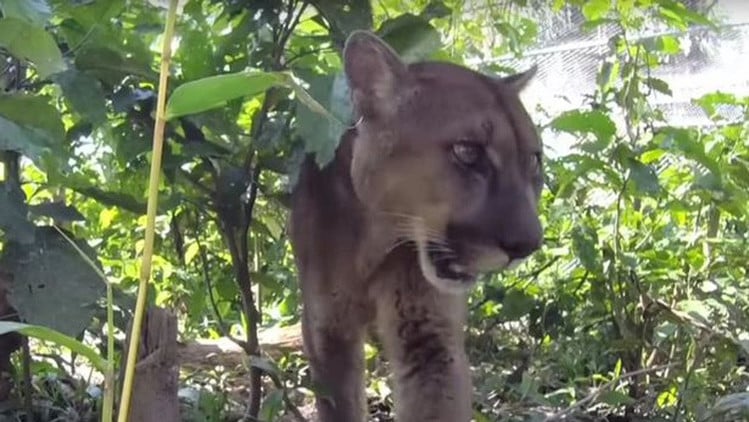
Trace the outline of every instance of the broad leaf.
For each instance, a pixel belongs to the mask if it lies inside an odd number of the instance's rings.
[[[61,222],[85,221],[85,218],[75,207],[67,205],[61,202],[47,202],[29,206],[29,212],[34,215],[39,216],[48,217]]]
[[[656,194],[660,191],[660,186],[658,177],[653,168],[649,165],[644,164],[638,160],[630,158],[626,161],[630,171],[630,176],[637,190],[643,193],[651,195]]]
[[[61,143],[64,138],[64,129],[59,112],[42,96],[20,95],[0,95],[0,150],[10,150],[18,152],[37,162],[47,153],[61,153]]]
[[[9,183],[0,182],[0,222],[0,230],[4,231],[7,239],[26,244],[34,242],[34,225],[29,222],[27,218],[27,208],[24,195],[19,189],[12,189]]]
[[[347,127],[341,122],[350,122],[351,110],[348,93],[348,88],[345,78],[341,73],[336,76],[322,75],[311,75],[306,79],[310,84],[309,95],[316,101],[335,114],[335,118],[322,119],[319,113],[308,107],[302,107],[297,109],[297,132],[304,141],[306,152],[315,154],[317,165],[323,166],[330,162],[333,158],[341,136]]]
[[[442,47],[440,34],[436,30],[426,19],[410,14],[404,14],[393,19],[385,21],[380,27],[377,32],[379,36],[398,52],[405,62],[410,62],[421,60],[428,59]]]
[[[71,244],[52,227],[37,227],[34,244],[24,245],[9,242],[1,260],[3,267],[13,275],[13,279],[9,301],[17,309],[22,320],[32,324],[45,326],[70,336],[78,336],[89,324],[96,310],[96,302],[105,294],[105,286],[99,275]],[[83,242],[77,242],[78,247],[88,256],[90,260],[96,262],[95,252]]]
[[[311,2],[329,24],[334,42],[340,47],[342,47],[346,37],[353,31],[358,29],[371,30],[373,25],[372,8],[370,0],[316,0]]]
[[[147,80],[157,81],[157,76],[147,65],[142,62],[142,58],[130,57],[125,53],[112,46],[91,45],[85,44],[77,53],[75,57],[75,67],[80,71],[84,71],[98,79],[106,86],[111,87],[118,86],[124,78],[134,75],[141,77]]]
[[[135,198],[129,195],[117,192],[112,192],[89,186],[89,187],[78,186],[76,187],[72,187],[72,189],[86,196],[88,196],[106,205],[118,207],[137,214],[144,214],[146,211],[146,203],[138,200]]]
[[[602,270],[600,259],[600,254],[598,246],[598,240],[596,232],[592,229],[586,226],[578,225],[572,231],[572,249],[582,264],[585,269],[595,274],[600,274]]]
[[[197,113],[223,106],[230,100],[242,97],[251,97],[262,93],[274,86],[286,85],[287,79],[279,73],[254,71],[212,76],[185,83],[176,88],[170,97],[166,109],[166,119],[170,120],[180,116]]]
[[[17,332],[24,335],[53,343],[66,348],[82,356],[86,357],[95,368],[104,374],[109,365],[105,359],[101,357],[97,351],[91,348],[72,337],[47,327],[8,321],[0,321],[0,335],[6,334],[12,332]]]
[[[46,78],[52,74],[66,69],[60,51],[53,37],[41,27],[33,25],[29,21],[7,17],[0,19],[0,46],[6,49],[14,56],[28,61],[34,64],[41,78]]]
[[[600,151],[608,146],[616,133],[616,126],[609,116],[600,111],[588,111],[573,110],[564,113],[551,122],[551,126],[555,129],[573,134],[592,134],[597,140],[594,144],[586,143],[580,145],[582,149],[591,153]]]
[[[74,110],[81,114],[91,123],[98,124],[106,120],[106,112],[105,95],[103,90],[99,81],[85,73],[73,69],[53,75],[53,80],[60,85],[64,95],[70,102]]]
[[[2,16],[12,18],[16,18],[25,20],[38,27],[42,27],[52,14],[51,9],[45,0],[4,0],[0,2],[0,10],[2,10]]]

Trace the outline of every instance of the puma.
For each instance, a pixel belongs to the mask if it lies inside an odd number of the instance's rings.
[[[344,133],[333,161],[321,169],[308,156],[293,192],[289,230],[303,298],[302,333],[313,381],[323,389],[316,398],[318,417],[321,422],[358,422],[366,419],[363,343],[370,327],[375,327],[393,371],[396,420],[403,422],[434,421],[467,422],[472,418],[472,383],[464,346],[467,294],[479,274],[502,270],[532,254],[542,244],[542,229],[536,209],[542,186],[542,146],[534,126],[519,98],[519,93],[535,73],[535,65],[531,70],[503,78],[487,76],[455,64],[440,62],[404,63],[394,50],[371,32],[356,31],[346,41],[343,53],[344,68],[351,92],[355,124]]]

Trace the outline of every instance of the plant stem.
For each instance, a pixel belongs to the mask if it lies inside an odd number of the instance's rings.
[[[114,324],[113,301],[113,293],[111,284],[107,281],[106,285],[107,303],[107,369],[105,375],[104,395],[102,405],[102,422],[109,422],[113,420],[114,402],[115,380],[114,376],[115,372],[114,347]]]
[[[171,41],[173,36],[176,19],[176,11],[178,0],[170,0],[162,42],[162,47],[159,86],[154,127],[152,157],[148,190],[147,215],[144,246],[136,306],[131,332],[119,411],[118,422],[126,422],[128,418],[133,385],[133,381],[141,333],[141,327],[145,311],[148,283],[150,278],[154,239],[156,213],[157,209],[163,144],[163,138],[166,121],[165,116],[166,92],[171,56]]]

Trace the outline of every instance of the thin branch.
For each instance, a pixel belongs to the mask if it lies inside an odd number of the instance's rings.
[[[200,255],[202,271],[209,295],[209,301],[216,317],[219,330],[222,334],[244,350],[247,350],[247,342],[237,338],[232,335],[228,326],[225,322],[218,308],[216,299],[214,293],[208,265],[208,258],[204,248],[202,246],[197,228],[197,221],[195,221],[194,227],[196,235],[195,240],[198,250],[198,254]]]
[[[625,379],[670,368],[677,365],[675,363],[671,363],[653,367],[640,369],[625,373],[606,383],[596,388],[592,393],[563,410],[547,417],[544,421],[547,422],[562,420],[564,417],[569,415],[577,409],[597,399],[603,392],[607,390],[615,384]]]

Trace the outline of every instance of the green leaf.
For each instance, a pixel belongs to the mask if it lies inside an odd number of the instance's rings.
[[[275,389],[271,391],[264,397],[259,417],[260,420],[265,421],[277,421],[285,406],[283,400],[283,391]]]
[[[104,358],[100,356],[96,350],[87,346],[74,338],[47,327],[8,321],[0,321],[0,335],[12,332],[17,332],[27,336],[50,342],[66,348],[82,356],[86,357],[95,368],[105,374],[109,365]]]
[[[611,5],[609,0],[588,0],[582,8],[582,12],[585,17],[587,21],[593,21],[601,19],[605,17],[609,10]]]
[[[0,215],[0,227],[5,233],[6,239],[15,241],[26,244],[33,243],[35,226],[28,221],[27,216],[27,209],[23,192],[19,189],[13,189],[11,184],[4,182],[0,182]]]
[[[43,156],[48,153],[60,154],[62,152],[61,143],[64,139],[65,134],[60,114],[56,108],[50,105],[44,97],[28,95],[18,94],[14,95],[0,95],[0,150],[10,150],[19,152],[38,163]]]
[[[605,403],[611,406],[622,406],[631,404],[635,402],[635,400],[626,394],[615,390],[613,391],[607,391],[600,395],[599,400],[603,403]]]
[[[718,92],[709,93],[697,99],[693,100],[693,102],[699,105],[712,120],[718,117],[718,107],[725,105],[739,105],[740,103],[734,94],[727,93],[718,91]]]
[[[578,258],[585,269],[595,274],[600,274],[602,271],[598,246],[598,240],[597,233],[591,228],[586,226],[578,225],[573,228],[571,233],[572,241],[572,248],[573,252]]]
[[[501,312],[504,317],[510,320],[516,320],[528,314],[532,310],[534,302],[534,298],[526,293],[525,291],[515,288],[507,290],[502,302],[502,310]]]
[[[259,95],[274,86],[287,85],[287,79],[280,73],[253,71],[212,76],[185,83],[176,88],[170,97],[166,109],[166,119],[170,120],[180,116],[197,113],[223,106],[230,100],[242,97]]]
[[[131,196],[123,193],[107,191],[95,187],[85,186],[73,186],[72,189],[84,195],[92,198],[103,204],[110,206],[115,206],[137,214],[144,214],[146,211],[146,203],[138,200]]]
[[[98,79],[104,84],[108,86],[118,86],[123,79],[129,76],[134,75],[139,76],[147,80],[157,81],[157,77],[155,73],[151,71],[147,64],[140,61],[142,58],[128,56],[128,55],[111,46],[92,45],[84,44],[75,56],[75,66],[78,70],[86,73]]]
[[[580,147],[584,150],[592,153],[601,151],[608,146],[616,133],[616,127],[614,123],[608,115],[598,110],[590,111],[573,110],[563,113],[551,122],[551,127],[557,130],[567,132],[573,134],[591,134],[598,140],[593,144],[584,144]]]
[[[53,37],[42,28],[27,21],[15,18],[7,17],[0,19],[0,46],[6,49],[14,56],[28,61],[34,64],[41,78],[46,78],[52,74],[65,69],[61,53]]]
[[[721,168],[715,160],[707,155],[704,145],[698,138],[698,133],[688,129],[667,127],[662,129],[657,136],[661,141],[661,148],[665,149],[673,153],[677,153],[702,165],[717,177],[721,175]]]
[[[334,118],[320,119],[320,112],[308,107],[297,109],[297,134],[304,140],[305,152],[315,154],[317,164],[322,167],[332,160],[341,137],[346,128],[342,122],[350,122],[351,108],[348,93],[348,88],[345,78],[342,74],[335,75],[311,75],[305,79],[310,84],[309,96],[315,101],[321,104],[335,114]]]
[[[105,294],[105,285],[98,273],[54,227],[37,227],[34,244],[26,245],[9,242],[0,261],[3,267],[13,275],[13,280],[9,301],[17,309],[22,320],[29,323],[48,327],[70,336],[77,336],[89,325],[96,310],[95,303]],[[96,253],[85,242],[76,242],[77,246],[87,255],[89,260],[95,262]]]
[[[657,78],[650,77],[643,80],[646,85],[654,90],[662,93],[671,97],[673,94],[667,82]]]
[[[437,19],[449,16],[452,12],[452,9],[446,5],[443,1],[439,0],[432,0],[425,7],[422,11],[419,16],[427,21],[433,19]]]
[[[404,14],[384,22],[377,31],[379,36],[395,50],[396,50],[404,61],[409,62],[427,59],[440,50],[442,46],[440,34],[428,21],[421,17],[410,14]]]
[[[51,16],[53,12],[45,0],[1,0],[0,7],[3,17],[23,19],[38,27],[42,27]]]
[[[710,29],[717,30],[717,26],[709,19],[705,16],[691,10],[680,1],[666,0],[658,0],[659,9],[658,12],[661,17],[672,25],[681,30],[687,30],[690,24],[694,24],[708,26]]]
[[[632,158],[628,158],[627,162],[630,172],[630,176],[637,190],[646,194],[656,194],[660,192],[660,186],[658,177],[651,165],[644,164],[639,160]]]
[[[373,25],[373,18],[371,2],[368,0],[316,0],[311,3],[325,19],[330,26],[330,32],[335,43],[342,47],[346,38],[352,31],[360,29],[371,30]]]
[[[75,207],[66,205],[62,202],[46,202],[29,206],[29,212],[34,215],[39,216],[48,217],[60,222],[85,221],[85,218]]]
[[[105,94],[101,86],[100,81],[92,77],[87,74],[73,69],[53,75],[53,79],[61,88],[63,93],[71,104],[73,108],[91,123],[98,124],[106,120],[106,111]]]

